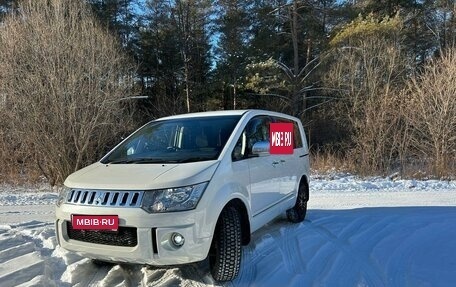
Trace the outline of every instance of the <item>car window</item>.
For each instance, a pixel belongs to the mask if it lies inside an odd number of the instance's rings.
[[[232,153],[232,160],[238,160],[246,158],[252,155],[252,148],[255,143],[262,141],[269,141],[270,137],[269,130],[272,119],[267,116],[259,116],[251,119],[240,136]]]
[[[274,117],[274,122],[281,123],[293,123],[293,137],[294,143],[293,144],[294,149],[303,147],[303,144],[300,130],[297,122],[287,119],[284,118]]]
[[[301,133],[297,122],[293,122],[294,128],[294,136],[293,134],[294,140],[294,148],[301,148],[303,147],[303,143]]]

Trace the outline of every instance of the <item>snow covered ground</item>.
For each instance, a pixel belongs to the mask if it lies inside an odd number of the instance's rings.
[[[300,224],[291,224],[281,217],[254,234],[252,241],[244,250],[240,276],[235,281],[223,284],[223,286],[456,286],[456,182],[433,181],[397,180],[379,178],[361,179],[345,174],[335,174],[331,176],[313,176],[311,186],[311,197],[306,221]],[[56,246],[53,222],[56,193],[44,188],[14,188],[10,186],[0,186],[0,286],[217,286],[208,274],[208,268],[205,262],[177,268],[159,268],[129,265],[96,266],[91,261],[68,252]]]

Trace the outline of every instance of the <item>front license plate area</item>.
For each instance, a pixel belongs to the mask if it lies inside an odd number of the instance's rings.
[[[78,230],[84,230],[101,231],[99,230],[108,231],[117,231],[119,226],[119,222],[118,215],[75,215],[74,213],[71,217],[71,222],[73,229]]]

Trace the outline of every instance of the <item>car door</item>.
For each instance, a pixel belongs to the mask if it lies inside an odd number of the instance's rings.
[[[273,119],[267,116],[258,116],[251,119],[247,125],[238,141],[233,154],[233,161],[245,161],[243,164],[247,163],[250,181],[249,188],[251,199],[251,208],[253,216],[257,215],[280,200],[280,182],[278,177],[280,172],[279,163],[274,155],[253,156],[252,152],[252,148],[255,143],[263,141],[269,141],[269,125]],[[239,163],[235,165],[241,165]]]
[[[297,159],[301,155],[302,141],[301,134],[298,127],[297,123],[291,120],[283,118],[274,117],[274,122],[279,123],[288,123],[293,124],[293,154],[281,154],[276,156],[279,163],[278,167],[280,167],[279,175],[280,187],[280,192],[282,197],[292,196],[296,192],[298,181],[299,183],[298,175],[298,171],[300,170],[298,166],[299,162]]]

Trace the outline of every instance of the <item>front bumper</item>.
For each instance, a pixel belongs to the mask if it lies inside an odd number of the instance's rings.
[[[185,264],[204,260],[207,256],[212,240],[212,227],[201,225],[205,221],[205,212],[194,210],[182,212],[176,212],[157,214],[150,214],[139,208],[119,208],[84,206],[68,204],[64,204],[56,208],[56,234],[59,245],[65,249],[89,258],[115,262],[125,262],[160,266],[167,265]],[[93,243],[71,239],[68,230],[68,224],[71,220],[71,214],[102,215],[119,215],[119,227],[131,227],[136,228],[137,245],[132,247]],[[171,243],[171,235],[175,232],[180,233],[185,239],[185,244],[179,248]]]

